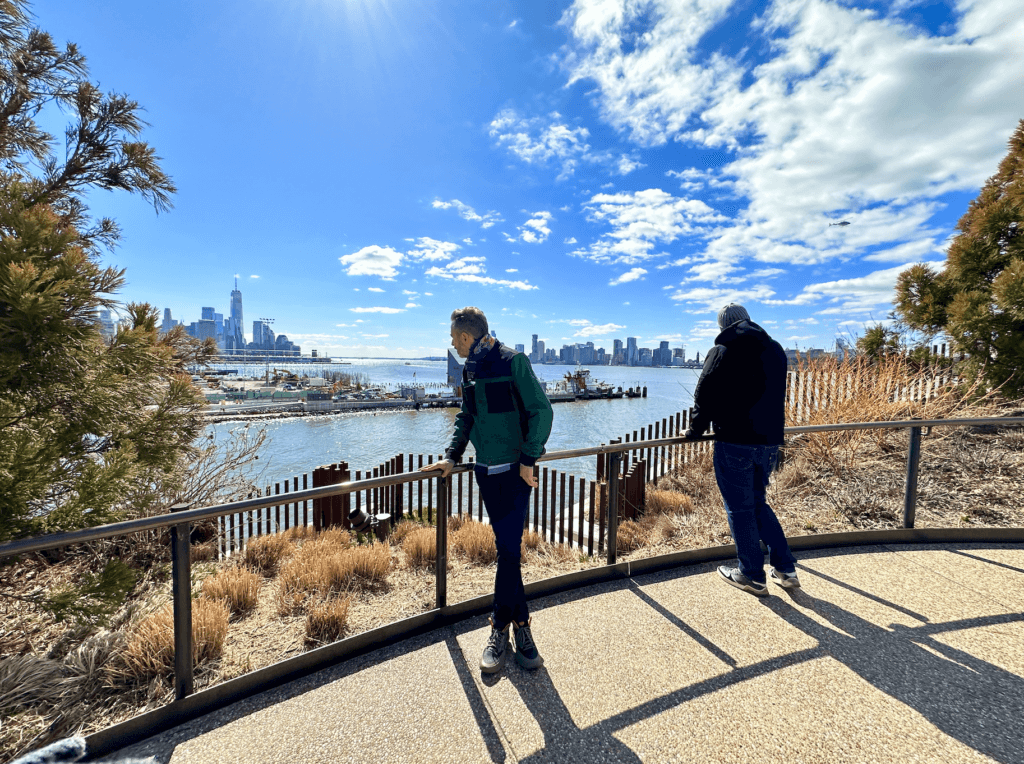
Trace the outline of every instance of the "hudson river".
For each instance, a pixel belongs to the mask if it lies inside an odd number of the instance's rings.
[[[441,454],[450,440],[458,408],[414,411],[348,413],[290,418],[253,422],[250,427],[266,427],[268,441],[259,463],[262,474],[260,485],[309,472],[318,466],[347,460],[352,470],[369,470],[397,454]],[[700,369],[592,366],[591,377],[624,388],[647,385],[648,398],[553,403],[553,429],[546,448],[550,451],[579,448],[600,444],[689,408]],[[446,363],[442,361],[408,361],[401,360],[343,359],[352,365],[334,367],[338,370],[367,375],[371,384],[395,384],[400,382],[445,383]],[[546,465],[590,480],[594,476],[597,461],[592,457],[553,462]],[[537,365],[533,367],[540,380],[556,382],[575,367],[559,365]],[[246,426],[245,422],[225,422],[209,426],[217,442],[223,441],[233,429]],[[467,455],[474,453],[470,444]]]

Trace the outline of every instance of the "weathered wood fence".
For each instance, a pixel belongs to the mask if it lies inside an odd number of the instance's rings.
[[[352,471],[346,461],[319,467],[312,472],[268,485],[256,495],[281,496],[282,505],[221,518],[221,556],[228,556],[244,547],[248,539],[284,531],[295,526],[349,528],[349,512],[354,509],[374,515],[387,515],[393,527],[405,517],[433,525],[438,518],[440,478],[432,478],[412,483],[365,490],[341,496],[289,504],[287,494],[301,489],[411,472],[444,458],[440,455],[399,454],[370,469]],[[562,544],[590,555],[604,552],[608,482],[606,455],[597,456],[596,474],[591,481],[550,467],[534,467],[538,482],[526,526],[551,544]],[[670,446],[643,447],[643,442],[682,435],[692,418],[692,408],[647,424],[612,440],[610,444],[635,443],[641,447],[623,454],[619,479],[620,520],[635,519],[644,513],[648,483],[656,487],[661,478],[713,448],[709,441]],[[877,382],[861,375],[808,371],[788,371],[786,401],[790,423],[805,423],[813,412],[853,395],[859,385]],[[941,369],[934,375],[920,376],[909,383],[894,382],[883,391],[888,400],[927,403],[948,386],[958,384],[949,369]],[[487,516],[471,472],[454,475],[446,503],[449,515],[470,516],[483,522]]]

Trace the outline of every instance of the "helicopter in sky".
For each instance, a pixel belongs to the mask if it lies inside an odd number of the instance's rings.
[[[829,224],[829,227],[834,226],[838,226],[843,227],[847,226],[851,224],[849,221],[843,220],[838,222]]]

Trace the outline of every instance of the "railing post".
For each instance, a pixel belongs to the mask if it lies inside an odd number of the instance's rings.
[[[451,474],[441,480],[438,493],[438,506],[436,532],[436,568],[435,572],[436,590],[436,605],[438,609],[446,607],[447,587],[447,553],[448,497],[451,481]]]
[[[915,521],[921,441],[921,427],[910,427],[910,440],[908,452],[907,471],[903,512],[903,528],[913,528]],[[913,417],[914,420],[920,417]]]
[[[622,455],[622,451],[616,451],[609,455],[608,466],[608,485],[609,489],[608,506],[608,531],[607,564],[612,565],[616,564],[618,514],[619,478],[620,466]]]
[[[194,692],[192,652],[191,574],[190,565],[190,523],[187,521],[171,526],[172,584],[175,658],[175,700],[181,700]],[[170,512],[178,512],[190,509],[188,502],[172,505]]]

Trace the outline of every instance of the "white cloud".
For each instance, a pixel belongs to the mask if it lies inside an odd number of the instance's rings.
[[[372,275],[387,279],[395,278],[403,259],[403,254],[389,247],[382,247],[375,245],[370,245],[350,254],[342,256],[339,260],[349,276]]]
[[[433,296],[433,293],[429,292],[424,292],[424,295],[427,296]]]
[[[389,336],[388,334],[369,334],[365,333],[360,336],[365,338],[372,339],[376,339],[385,338]]]
[[[369,287],[367,291],[382,293],[386,290],[376,287]]]
[[[432,261],[450,260],[460,248],[460,245],[453,242],[440,241],[427,237],[420,237],[416,242],[416,246],[408,252],[408,256],[412,259],[421,261],[425,260]]]
[[[506,273],[514,273],[518,272],[518,269],[516,268],[510,268],[505,270]]]
[[[609,335],[626,328],[626,325],[618,325],[614,323],[607,323],[600,325],[589,325],[581,327],[578,331],[574,333],[573,337],[593,337],[605,335]]]
[[[432,207],[436,209],[445,209],[454,208],[463,219],[474,222],[480,223],[482,228],[488,228],[503,220],[498,212],[492,211],[480,215],[470,206],[456,199],[445,202],[436,198],[432,203]]]
[[[411,296],[413,297],[418,295],[418,293],[414,291],[408,290],[402,290],[402,294],[404,295]]]
[[[519,239],[527,243],[542,243],[546,241],[551,232],[549,225],[552,219],[552,213],[545,211],[538,211],[519,228]]]
[[[348,309],[352,312],[361,313],[372,313],[395,314],[405,312],[405,310],[396,308],[386,307],[358,307]]]
[[[250,275],[249,278],[254,279],[258,279],[261,277],[258,275]]]
[[[637,280],[642,278],[644,274],[649,273],[646,269],[639,267],[635,267],[622,274],[608,283],[611,286],[617,285]]]
[[[486,257],[465,257],[449,262],[442,267],[434,266],[426,271],[424,275],[435,277],[485,285],[503,286],[516,289],[525,290],[537,289],[537,287],[524,281],[512,281],[495,279],[484,275]]]
[[[421,307],[421,305],[414,302],[408,302],[405,306],[405,308],[414,308]]]
[[[577,239],[574,237],[570,237],[566,239],[562,242],[566,245],[570,245],[575,244],[577,243]]]
[[[881,11],[833,0],[775,0],[746,31],[743,50],[734,57],[701,50],[701,40],[715,26],[734,23],[731,0],[576,0],[562,19],[571,36],[564,60],[572,81],[591,80],[602,118],[643,147],[679,141],[718,152],[715,170],[688,168],[671,172],[687,191],[720,185],[743,200],[710,240],[704,258],[710,260],[751,258],[769,263],[816,263],[861,256],[876,262],[905,262],[928,255],[936,234],[927,221],[939,210],[936,200],[950,191],[975,191],[998,164],[1021,112],[1019,60],[1024,19],[1017,4],[1000,0],[975,0],[958,4],[952,21],[940,33],[932,33],[899,16],[906,2]],[[839,215],[852,223],[848,228],[827,227]]]
[[[623,176],[643,166],[636,157],[623,154],[616,156],[609,151],[595,152],[588,142],[590,134],[586,127],[572,127],[565,123],[558,112],[553,112],[544,117],[525,118],[512,109],[505,109],[498,113],[489,125],[489,134],[497,143],[528,164],[544,166],[552,164],[560,167],[559,180],[571,177],[582,162],[604,166],[611,172]]]
[[[596,194],[585,206],[590,221],[610,224],[611,229],[591,246],[571,253],[597,262],[618,263],[631,265],[666,254],[654,251],[659,244],[668,244],[683,236],[707,236],[704,226],[724,219],[701,200],[676,198],[661,189],[648,189],[631,193]]]
[[[731,302],[746,304],[752,302],[765,302],[776,293],[764,284],[747,288],[709,288],[705,287],[689,289],[682,289],[670,296],[671,300],[689,303],[696,303],[703,306],[703,310],[698,308],[695,312],[716,311],[722,306]]]

